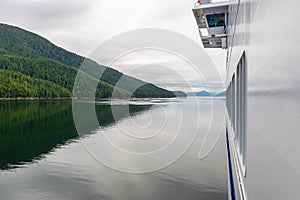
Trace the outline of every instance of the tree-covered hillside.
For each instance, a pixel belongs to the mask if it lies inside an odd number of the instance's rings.
[[[64,64],[77,67],[80,66],[84,59],[84,57],[75,54],[67,51],[61,48],[56,46],[46,39],[36,34],[27,31],[17,27],[4,24],[0,24],[0,54],[6,54],[17,55],[22,57],[37,58],[41,58],[39,57],[46,58],[56,60]]]
[[[48,59],[40,58],[35,59],[9,55],[0,55],[0,69],[19,72],[26,76],[48,81],[60,86],[66,89],[71,93],[73,89],[73,84],[77,74],[79,68],[72,67],[62,64],[57,61]],[[115,87],[108,83],[101,81],[99,81],[96,93],[96,97],[101,98],[107,98],[111,97],[114,89],[116,95],[121,98],[130,96],[130,93],[126,90]],[[82,73],[81,77],[83,78],[81,86],[85,88],[77,89],[78,93],[77,96],[91,96],[91,94],[94,94],[89,85],[84,85],[88,83],[97,82],[97,80],[87,74]],[[9,88],[11,86],[7,85],[5,86]]]
[[[47,81],[66,89],[71,93],[73,88],[74,81],[79,68],[83,62],[91,66],[89,71],[84,73],[84,79],[86,82],[77,95],[88,96],[91,94],[87,85],[89,81],[97,81],[97,77],[93,77],[95,73],[93,70],[99,70],[102,72],[102,76],[98,84],[96,95],[100,98],[106,98],[111,97],[114,88],[118,97],[126,97],[130,95],[134,97],[176,97],[173,92],[160,88],[154,85],[125,75],[116,70],[108,67],[102,66],[91,60],[65,50],[53,44],[45,38],[17,27],[3,24],[0,24],[0,69],[18,72],[30,78],[40,79],[42,81]],[[121,77],[122,77],[122,84],[117,84]],[[134,91],[133,95],[131,95],[129,91]],[[11,84],[16,80],[11,80],[10,84]],[[11,85],[6,85],[5,87],[12,87]],[[63,94],[58,95],[63,97]]]
[[[6,98],[29,97],[39,97],[49,98],[66,97],[70,97],[71,95],[70,91],[60,86],[45,80],[41,80],[36,78],[32,78],[24,75],[22,73],[5,70],[0,69],[0,98]]]

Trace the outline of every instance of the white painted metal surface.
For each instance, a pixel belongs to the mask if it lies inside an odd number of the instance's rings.
[[[231,122],[228,117],[227,124],[231,141],[231,149],[235,151],[231,158],[234,162],[236,198],[251,200],[263,200],[300,199],[300,161],[299,157],[300,149],[300,77],[300,52],[299,48],[300,40],[298,21],[300,19],[299,12],[300,2],[295,0],[282,1],[278,0],[241,0],[233,1],[229,7],[228,23],[228,47],[227,70],[227,80],[229,86],[232,78],[237,73],[236,69],[243,53],[245,51],[247,66],[247,82],[246,127],[246,172],[245,176],[236,164],[238,157],[236,153],[235,134]]]
[[[227,15],[229,2],[227,1],[225,2],[217,2],[213,3],[207,2],[201,2],[201,4],[196,4],[193,10],[194,15],[199,29],[199,33],[203,43],[204,48],[223,48],[223,49],[227,47],[227,39],[226,41],[227,35],[226,36],[227,26],[226,24],[227,20]]]

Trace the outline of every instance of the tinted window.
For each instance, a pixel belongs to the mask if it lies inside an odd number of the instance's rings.
[[[207,22],[209,27],[214,27],[225,26],[225,13],[221,13],[217,14],[214,14],[206,15]]]

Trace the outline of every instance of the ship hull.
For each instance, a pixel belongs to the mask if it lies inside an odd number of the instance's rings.
[[[281,1],[267,0],[241,0],[232,3],[229,7],[228,21],[227,80],[227,128],[229,184],[229,199],[251,199],[255,200],[278,199],[298,199],[300,195],[300,161],[299,157],[300,149],[300,136],[299,132],[300,122],[300,52],[299,48],[300,40],[298,22],[299,17],[298,10],[300,3],[294,0]],[[246,76],[239,79],[239,68],[246,69],[241,76]],[[244,55],[245,62],[241,64]]]

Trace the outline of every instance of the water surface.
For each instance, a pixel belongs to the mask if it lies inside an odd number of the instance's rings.
[[[0,102],[0,199],[90,199],[204,199],[227,199],[227,179],[226,156],[223,121],[224,117],[224,99],[217,99],[199,98],[196,105],[195,100],[189,99],[174,100],[135,100],[129,105],[125,102],[97,102],[95,107],[100,127],[90,127],[91,131],[84,135],[78,136],[73,119],[71,101],[18,101]],[[166,145],[175,134],[179,135],[174,147],[173,152],[186,146],[195,130],[195,124],[199,125],[192,142],[188,149],[178,159],[159,170],[148,173],[135,174],[122,172],[112,165],[102,163],[93,156],[102,153],[104,159],[121,162],[120,170],[123,166],[139,168],[161,163],[161,159],[140,162],[128,159],[112,152],[100,145],[104,135],[121,148],[134,152],[148,152],[156,150]]]

